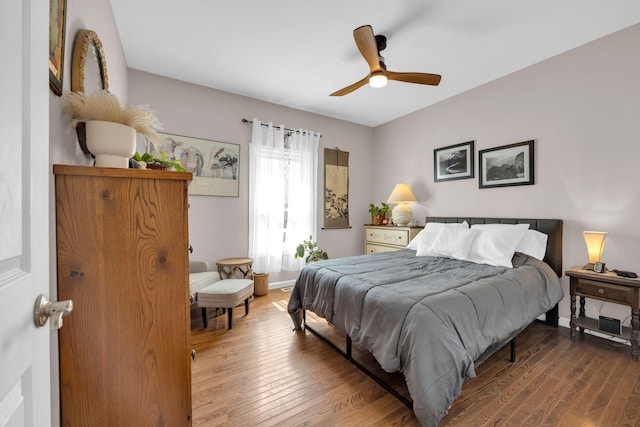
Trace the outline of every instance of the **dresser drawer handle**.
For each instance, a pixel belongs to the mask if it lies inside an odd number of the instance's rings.
[[[599,290],[598,288],[598,293],[600,294],[604,294],[605,292],[605,290],[601,288]]]

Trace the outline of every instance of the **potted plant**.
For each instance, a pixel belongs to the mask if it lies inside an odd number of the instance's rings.
[[[298,245],[296,249],[295,258],[300,258],[304,257],[306,252],[305,260],[307,264],[324,259],[324,260],[328,259],[328,255],[326,251],[319,249],[316,242],[312,240],[312,236],[310,236],[308,240],[304,240],[302,244]]]
[[[372,215],[372,224],[375,225],[387,224],[388,220],[388,214],[390,210],[389,205],[383,202],[382,201],[381,206],[374,205],[373,203],[370,203],[368,212]]]
[[[167,160],[164,153],[160,151],[160,158],[156,157],[149,153],[145,153],[141,155],[137,152],[133,155],[132,159],[136,168],[143,169],[151,169],[172,170],[184,172],[185,168],[181,165],[179,160]]]
[[[105,90],[101,90],[87,94],[80,92],[66,92],[64,96],[64,111],[72,117],[70,126],[75,127],[80,123],[86,123],[86,145],[89,152],[95,156],[96,160],[95,165],[103,167],[117,167],[128,168],[129,160],[135,153],[136,139],[136,133],[140,133],[152,141],[160,141],[160,137],[155,129],[160,126],[155,114],[146,106],[122,106],[116,96]]]

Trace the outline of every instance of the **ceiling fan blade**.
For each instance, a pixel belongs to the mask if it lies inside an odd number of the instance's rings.
[[[371,25],[365,25],[354,29],[354,37],[357,47],[368,64],[371,72],[380,71],[379,54],[374,34]]]
[[[369,80],[369,76],[366,76],[361,80],[353,84],[339,90],[329,95],[332,96],[342,96],[350,93],[363,86],[367,84]]]
[[[435,74],[422,73],[414,72],[399,72],[387,71],[387,79],[392,80],[428,85],[432,85],[437,86],[440,82],[442,76]]]

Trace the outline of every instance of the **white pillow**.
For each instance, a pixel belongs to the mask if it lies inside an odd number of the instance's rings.
[[[416,240],[416,256],[440,256],[432,252],[431,249],[434,243],[440,232],[441,231],[426,231],[424,230],[419,233],[421,234],[420,239],[417,239],[420,236],[416,236],[415,240]],[[450,227],[454,229],[458,227]]]
[[[428,243],[425,239],[421,240],[416,256],[434,256],[449,257],[457,259],[465,260],[468,254],[474,240],[480,231],[462,227],[445,227],[438,233],[432,245],[427,247]]]
[[[451,227],[455,228],[459,227],[464,228],[469,228],[469,224],[465,220],[461,223],[438,223],[432,222],[426,223],[424,228],[410,241],[406,248],[411,249],[418,250],[419,242],[425,237],[428,241],[430,246],[433,242],[438,232],[447,227]]]
[[[536,230],[527,230],[524,236],[514,251],[529,255],[539,260],[543,260],[546,253],[546,251],[548,236],[545,234]]]
[[[475,224],[470,228],[481,231],[474,241],[468,256],[468,260],[477,263],[513,268],[511,261],[516,248],[524,236],[529,227],[529,224]]]

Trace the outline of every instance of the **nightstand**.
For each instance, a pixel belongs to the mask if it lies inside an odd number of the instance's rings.
[[[640,340],[640,279],[635,279],[620,277],[612,272],[598,273],[578,267],[574,267],[564,273],[570,278],[570,298],[571,310],[570,327],[571,340],[575,338],[576,327],[580,328],[581,334],[586,329],[600,331],[597,319],[586,317],[585,310],[585,298],[591,298],[624,305],[631,307],[631,328],[623,327],[620,334],[608,332],[602,332],[611,335],[630,340],[631,344],[631,355],[634,361],[638,361],[640,354],[639,346]],[[580,309],[578,317],[576,317],[576,296],[580,296]]]
[[[424,227],[394,226],[381,226],[365,225],[365,253],[369,254],[393,251],[404,249],[408,244]]]

